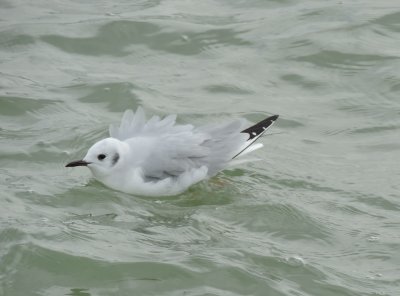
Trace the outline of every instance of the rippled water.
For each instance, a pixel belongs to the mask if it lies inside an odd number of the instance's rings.
[[[324,295],[400,295],[400,165],[400,7],[398,1],[298,1],[294,0],[256,1],[177,1],[45,1],[1,0],[0,9],[0,295]],[[93,142],[105,136],[108,124],[119,120],[123,111],[141,105],[150,114],[179,113],[181,122],[199,124],[226,120],[232,117],[245,117],[254,122],[272,114],[280,114],[280,119],[265,139],[266,148],[256,154],[265,160],[225,171],[209,182],[198,184],[182,195],[165,198],[144,198],[111,191],[92,179],[86,169],[64,169],[65,162],[81,157]]]

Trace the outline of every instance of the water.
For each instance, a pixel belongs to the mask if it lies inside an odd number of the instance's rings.
[[[400,202],[399,198],[400,152],[400,7],[397,1],[298,1],[294,0],[258,1],[45,1],[1,0],[0,6],[0,295],[316,295],[400,295]],[[280,114],[280,118],[264,141],[266,148],[256,154],[264,160],[225,171],[209,182],[198,184],[182,195],[165,198],[143,198],[113,191],[92,180],[87,169],[64,169],[66,162],[82,157],[92,143],[105,136],[108,124],[119,120],[123,111],[141,105],[150,114],[180,113],[179,122],[199,124],[221,121],[234,117],[245,117],[254,122],[272,114]]]

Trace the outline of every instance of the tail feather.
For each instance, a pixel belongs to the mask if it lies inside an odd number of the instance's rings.
[[[254,142],[258,140],[266,131],[268,128],[272,126],[274,122],[278,119],[279,115],[276,115],[269,117],[248,128],[242,131],[241,133],[245,133],[249,135],[249,138],[239,151],[232,159],[236,158],[237,157],[251,152],[262,147],[262,143],[261,145],[256,145],[252,146]]]

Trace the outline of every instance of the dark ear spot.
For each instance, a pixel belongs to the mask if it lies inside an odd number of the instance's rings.
[[[114,165],[118,162],[119,158],[120,157],[118,153],[117,153],[113,156],[112,161],[112,165]]]

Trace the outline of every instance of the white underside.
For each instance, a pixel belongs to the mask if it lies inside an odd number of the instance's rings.
[[[201,181],[202,180],[207,178],[208,169],[204,166],[198,168],[189,170],[176,177],[169,177],[155,181],[146,181],[140,168],[133,169],[129,176],[129,180],[117,179],[116,178],[98,179],[107,186],[120,191],[127,193],[146,196],[170,196],[179,194],[188,189],[192,185]]]

